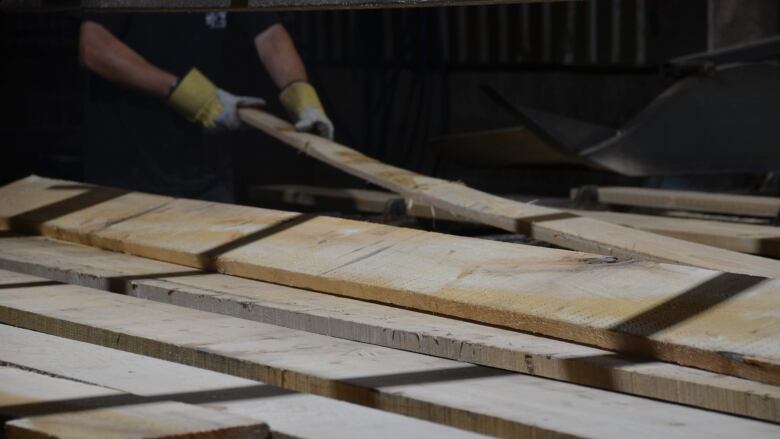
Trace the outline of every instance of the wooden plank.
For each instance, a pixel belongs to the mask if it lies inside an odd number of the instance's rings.
[[[107,346],[255,379],[294,390],[308,391],[419,417],[423,417],[504,437],[625,437],[627,432],[660,437],[733,437],[737,435],[755,437],[776,437],[780,430],[778,425],[523,375],[514,374],[417,354],[322,336],[225,316],[69,285],[58,285],[23,287],[20,283],[40,282],[40,278],[8,272],[0,272],[0,318],[3,322]]]
[[[176,402],[161,402],[113,408],[106,408],[87,410],[71,413],[54,414],[30,417],[14,420],[6,424],[6,435],[8,439],[40,438],[63,439],[102,439],[106,438],[127,439],[176,439],[184,437],[195,439],[211,439],[216,437],[227,439],[257,439],[269,437],[268,426],[245,418],[213,410]]]
[[[630,352],[772,384],[780,384],[780,347],[774,341],[780,333],[780,320],[774,310],[780,309],[780,281],[649,262],[625,261],[566,251],[486,241],[340,219],[189,200],[177,199],[155,210],[82,235],[94,246],[199,268],[292,286],[376,301],[543,334],[613,350]],[[4,199],[20,199],[19,193],[8,187],[0,190],[0,218]],[[24,198],[35,199],[34,181],[24,190]],[[90,213],[84,221],[97,219]],[[80,233],[76,224],[72,233]]]
[[[121,393],[108,388],[88,385],[81,383],[38,374],[12,367],[0,366],[0,413],[3,419],[12,419],[22,412],[20,408],[33,404],[44,402],[49,403],[56,403],[87,398],[97,398],[117,395]]]
[[[0,227],[21,232],[36,233],[89,245],[89,238],[84,234],[95,231],[162,207],[174,199],[170,197],[127,191],[113,188],[101,187],[74,182],[31,176],[5,186],[16,195],[2,199]]]
[[[316,333],[540,376],[773,421],[780,422],[780,387],[773,386],[665,363],[633,359],[607,351],[507,330],[283,286],[217,274],[198,272],[185,267],[79,246],[30,237],[0,240],[0,268],[91,287],[130,294],[134,296]]]
[[[269,11],[292,10],[324,10],[429,7],[503,4],[520,3],[535,3],[557,1],[561,0],[247,0],[243,1],[221,0],[83,0],[56,2],[41,0],[6,0],[0,3],[0,10],[23,11],[49,11],[76,10],[103,12],[119,12],[123,11],[142,12],[160,11],[164,12],[175,11],[184,12],[218,10],[264,10]]]
[[[696,219],[667,217],[616,212],[590,211],[578,211],[574,213],[633,228],[708,245],[741,252],[776,257],[780,257],[780,227],[750,224],[733,223]]]
[[[735,251],[766,256],[780,257],[780,227],[705,220],[614,212],[571,209],[560,209],[577,215],[676,238]],[[387,192],[359,189],[326,188],[301,185],[270,185],[251,188],[250,195],[255,202],[278,203],[310,207],[315,206],[326,209],[338,209],[374,213],[386,213],[400,210],[410,216],[421,218],[451,221],[464,221],[464,219],[420,204],[405,205],[403,197]]]
[[[755,196],[688,191],[630,187],[597,187],[598,202],[609,204],[613,204],[664,209],[674,209],[762,217],[775,217],[780,211],[780,197]],[[576,190],[572,190],[572,196],[576,195]]]
[[[522,233],[537,239],[571,249],[621,257],[633,257],[700,267],[727,272],[774,278],[780,276],[780,262],[658,235],[575,215],[550,208],[510,200],[469,188],[464,185],[422,175],[379,162],[345,146],[311,134],[296,132],[288,122],[256,109],[240,109],[240,116],[244,122],[321,161],[421,204],[439,209],[475,222],[491,225],[508,231]]]
[[[0,361],[17,366],[74,380],[114,389],[134,395],[136,400],[152,402],[169,399],[185,402],[260,421],[268,421],[275,437],[340,439],[345,437],[410,438],[476,438],[480,435],[412,418],[318,396],[291,392],[254,381],[117,350],[0,324]]]
[[[10,438],[150,438],[212,438],[216,436],[228,438],[268,438],[268,425],[245,417],[178,402],[167,401],[145,404],[127,404],[124,393],[98,386],[44,375],[11,367],[2,366],[0,370],[0,412],[4,418],[15,418],[26,413],[44,413],[34,416],[22,417],[5,424],[5,437]],[[84,407],[101,403],[116,406],[96,409]]]

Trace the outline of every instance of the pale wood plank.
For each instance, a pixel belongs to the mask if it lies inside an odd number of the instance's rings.
[[[160,402],[147,404],[87,410],[77,412],[37,416],[19,419],[6,423],[6,435],[8,439],[40,438],[63,439],[176,439],[180,438],[205,439],[248,439],[269,437],[268,426],[245,418],[213,410],[176,402]]]
[[[0,318],[3,322],[184,363],[276,384],[295,390],[304,390],[471,428],[506,437],[532,435],[540,437],[624,437],[629,434],[659,437],[732,437],[736,436],[775,437],[780,431],[777,425],[523,375],[507,374],[493,370],[437,358],[295,331],[288,329],[70,285],[7,287],[22,282],[39,282],[41,278],[1,271]]]
[[[84,384],[77,382],[38,374],[12,367],[0,366],[0,410],[4,417],[13,417],[12,408],[30,404],[45,402],[61,402],[80,399],[119,395],[118,391],[112,389]]]
[[[678,218],[617,212],[585,211],[573,211],[578,214],[621,225],[716,247],[742,252],[767,256],[780,257],[780,227],[750,224],[730,223],[698,219]]]
[[[780,387],[773,386],[665,363],[627,358],[607,351],[507,330],[273,284],[217,274],[198,272],[186,267],[34,237],[0,239],[0,268],[96,288],[126,293],[139,297],[321,334],[469,362],[582,384],[780,422]]]
[[[764,196],[752,196],[744,195],[661,189],[628,187],[597,187],[598,200],[602,203],[668,209],[675,209],[763,217],[775,217],[780,211],[780,198]],[[572,191],[573,196],[576,191]]]
[[[161,207],[174,199],[170,197],[134,192],[67,181],[30,176],[3,187],[15,195],[0,198],[0,227],[10,230],[42,234],[84,244],[89,244],[89,237],[84,233],[100,230],[108,226]]]
[[[560,209],[574,214],[637,229],[720,248],[746,253],[776,257],[780,256],[780,227],[696,219],[680,218],[617,212],[583,210],[575,209]],[[404,203],[403,197],[392,193],[360,189],[325,188],[301,185],[271,185],[252,188],[251,194],[257,201],[272,200],[293,205],[308,206],[320,205],[329,208],[349,208],[362,212],[385,213],[393,203]],[[453,221],[466,221],[465,219],[427,206],[412,203],[406,207],[404,212],[408,215],[420,218]]]
[[[765,277],[780,277],[780,262],[649,233],[536,205],[510,200],[469,188],[464,185],[422,175],[382,163],[345,146],[311,134],[296,132],[288,122],[256,109],[240,109],[242,120],[306,154],[348,173],[399,194],[418,203],[436,208],[475,222],[491,225],[508,231],[524,233],[534,238],[571,249],[621,257],[634,257]]]
[[[318,396],[287,391],[250,380],[91,344],[4,325],[0,325],[0,361],[26,368],[122,391],[154,401],[164,398],[172,398],[260,421],[268,421],[275,437],[342,439],[346,437],[407,438],[476,438],[480,435],[412,418]]]
[[[229,438],[268,438],[268,425],[239,415],[177,402],[167,401],[145,404],[124,405],[114,402],[118,406],[99,409],[83,409],[102,401],[109,404],[120,399],[122,392],[85,383],[40,374],[3,365],[0,369],[0,412],[5,417],[16,417],[25,411],[40,412],[44,414],[16,419],[5,424],[5,438],[108,438],[171,438],[176,437],[211,438],[215,436]],[[52,362],[56,362],[57,358],[48,358]],[[8,339],[3,338],[4,345]]]
[[[309,217],[289,212],[177,199],[145,214],[129,218],[98,231],[82,232],[75,226],[72,233],[86,235],[93,246],[250,278],[376,301],[528,331],[620,351],[633,352],[683,364],[773,384],[780,384],[780,347],[775,341],[780,333],[780,319],[774,310],[780,309],[780,281],[649,262],[624,261],[578,253],[465,238],[326,217]],[[17,198],[13,189],[0,189],[0,199]],[[25,197],[35,199],[32,188]]]

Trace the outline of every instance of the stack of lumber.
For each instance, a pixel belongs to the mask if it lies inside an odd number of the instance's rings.
[[[778,437],[780,420],[779,281],[652,262],[621,261],[595,255],[478,240],[332,218],[157,196],[32,177],[0,188],[0,224],[10,229],[0,240],[0,361],[13,376],[1,390],[8,431],[47,433],[64,426],[99,432],[113,425],[115,415],[159,428],[151,437],[173,437],[181,425],[198,432],[231,431],[299,437],[379,436],[454,437],[484,434],[505,437],[737,437]],[[184,422],[191,415],[202,422]],[[17,232],[44,236],[15,236]]]
[[[575,209],[561,209],[563,211],[637,229],[738,252],[775,257],[780,257],[780,227],[767,225],[684,218],[665,216],[618,212]],[[385,192],[363,189],[327,188],[302,185],[270,185],[252,187],[250,194],[253,201],[261,203],[324,209],[331,209],[379,214],[402,213],[414,217],[437,220],[463,222],[464,218],[452,215],[421,204],[409,203],[401,196]]]

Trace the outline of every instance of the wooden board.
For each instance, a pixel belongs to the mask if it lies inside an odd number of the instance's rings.
[[[0,239],[0,268],[80,285],[130,294],[134,296],[316,333],[540,376],[773,421],[780,422],[780,387],[773,386],[665,363],[630,358],[607,351],[507,330],[283,286],[229,276],[199,272],[186,267],[39,238]]]
[[[679,218],[616,212],[588,211],[574,211],[578,214],[637,229],[712,246],[747,253],[776,257],[780,257],[780,227],[751,224],[730,223],[698,219]]]
[[[40,282],[41,278],[0,271],[0,320],[6,323],[227,373],[260,380],[290,389],[312,392],[504,437],[625,437],[628,431],[656,437],[733,437],[738,434],[753,437],[776,437],[780,432],[778,425],[523,375],[298,331],[70,285],[58,285],[23,287],[18,284]]]
[[[4,418],[16,418],[28,413],[39,413],[34,416],[22,417],[5,424],[5,435],[8,439],[21,438],[164,438],[263,438],[268,437],[268,425],[245,417],[183,403],[167,401],[145,404],[130,404],[124,393],[98,386],[44,375],[16,368],[0,366],[0,412]],[[102,409],[89,408],[97,403],[110,406]]]
[[[14,420],[6,424],[6,438],[11,439],[38,438],[63,439],[178,439],[183,437],[195,439],[201,438],[206,439],[259,439],[269,437],[268,426],[248,419],[214,410],[176,402],[161,402],[156,403],[87,410],[76,412],[36,416]]]
[[[780,227],[672,217],[615,212],[568,209],[560,209],[574,214],[620,225],[715,247],[741,252],[767,256],[780,257]],[[270,185],[251,188],[250,195],[255,202],[293,205],[374,213],[387,213],[393,211],[393,206],[401,206],[401,211],[411,216],[421,218],[452,221],[464,221],[464,219],[431,208],[420,204],[413,204],[406,207],[403,197],[390,193],[370,190],[358,189],[325,188],[301,185]]]
[[[780,198],[763,196],[753,196],[717,193],[713,193],[629,187],[599,187],[597,191],[598,201],[602,203],[665,209],[672,209],[719,213],[748,216],[767,217],[774,218],[780,211]],[[572,196],[577,193],[574,189]]]
[[[32,404],[45,403],[54,403],[65,404],[70,401],[92,398],[113,397],[122,393],[111,389],[38,374],[12,367],[0,366],[0,414],[4,420],[13,419],[29,412],[29,408]]]
[[[662,236],[571,214],[554,209],[510,200],[469,188],[464,185],[422,175],[384,164],[347,147],[314,135],[296,132],[289,123],[259,110],[241,108],[240,115],[244,122],[321,161],[419,203],[469,220],[528,235],[536,239],[571,249],[621,257],[633,257],[700,267],[721,271],[776,278],[780,276],[780,262]]]
[[[625,261],[573,252],[458,237],[368,223],[223,204],[177,199],[149,212],[126,219],[98,231],[80,232],[77,212],[69,219],[74,225],[69,230],[98,247],[249,278],[369,300],[533,332],[610,349],[647,355],[660,359],[773,384],[780,384],[780,347],[776,342],[780,329],[780,281],[651,262]],[[0,217],[4,217],[4,200],[35,200],[36,190],[46,192],[50,181],[22,181],[0,189]],[[92,211],[82,221],[100,221]],[[24,185],[23,192],[13,188]]]
[[[117,350],[0,324],[0,361],[9,364],[78,381],[118,390],[133,395],[133,400],[153,402],[168,399],[181,401],[260,421],[269,421],[274,437],[341,439],[347,437],[373,437],[387,439],[402,437],[419,439],[436,438],[475,438],[484,436],[412,418],[318,396],[291,392],[254,381]]]

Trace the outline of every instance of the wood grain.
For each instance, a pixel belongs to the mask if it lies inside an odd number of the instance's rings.
[[[190,439],[260,439],[269,437],[268,426],[245,418],[209,409],[176,402],[160,402],[111,408],[101,408],[75,412],[36,416],[17,419],[6,424],[6,437],[10,439],[39,438],[62,439],[179,439],[184,437]]]
[[[528,334],[371,303],[225,275],[200,272],[187,267],[35,237],[0,239],[0,268],[69,283],[118,292],[166,303],[377,345],[405,350],[514,371],[772,421],[780,423],[780,387],[760,383],[666,363],[622,356],[612,352]]]
[[[439,438],[476,438],[484,436],[412,418],[318,396],[287,391],[255,381],[77,341],[0,324],[0,362],[81,382],[125,392],[129,395],[116,398],[121,401],[155,402],[170,399],[218,410],[230,414],[269,423],[274,437],[285,438],[339,439],[347,437],[371,437],[390,439],[401,437],[418,439]],[[99,402],[102,394],[84,401]],[[106,400],[114,399],[112,394]]]
[[[775,217],[780,211],[780,198],[764,196],[752,196],[744,195],[661,189],[626,187],[597,187],[598,201],[602,203],[634,206],[707,212],[747,216],[768,217]]]
[[[152,439],[177,438],[263,438],[268,437],[268,426],[258,421],[212,409],[177,402],[167,401],[144,404],[130,404],[122,402],[126,394],[108,388],[40,374],[11,367],[0,367],[0,411],[4,418],[20,418],[6,423],[4,436],[9,439],[32,438],[115,438],[119,439],[144,438]],[[116,406],[103,408],[89,408],[100,402]],[[25,412],[35,416],[24,416]],[[53,363],[57,358],[50,358]]]
[[[270,114],[254,109],[240,109],[242,120],[306,154],[350,174],[401,195],[414,202],[435,208],[472,221],[523,234],[570,249],[620,257],[638,258],[693,266],[728,272],[775,278],[780,277],[780,262],[649,233],[545,207],[510,200],[473,189],[460,184],[426,176],[382,163],[345,146],[311,134],[296,132],[290,124]]]
[[[604,211],[561,209],[566,212],[624,226],[711,246],[740,252],[767,256],[780,257],[780,227],[719,221]],[[414,217],[439,220],[456,221],[466,221],[465,219],[419,204],[406,205],[402,196],[386,192],[361,189],[326,188],[301,185],[270,185],[253,187],[250,192],[253,202],[290,205],[375,213],[388,213],[401,212]]]
[[[40,331],[253,379],[295,390],[312,392],[504,437],[576,437],[623,438],[629,432],[656,437],[774,437],[780,432],[780,426],[762,422],[518,374],[313,334],[70,285],[24,286],[19,284],[40,282],[41,278],[0,271],[0,321]]]
[[[238,276],[380,302],[532,332],[609,349],[634,353],[772,384],[780,384],[780,347],[776,342],[780,329],[780,282],[776,280],[651,262],[623,261],[581,253],[472,239],[334,218],[305,216],[296,213],[179,199],[148,212],[113,223],[104,229],[80,232],[79,221],[91,223],[100,219],[93,213],[72,213],[70,231],[97,247]],[[24,199],[35,200],[34,186],[45,192],[51,183],[41,179],[27,182]],[[3,214],[4,199],[22,200],[13,185],[0,190],[0,218]]]

